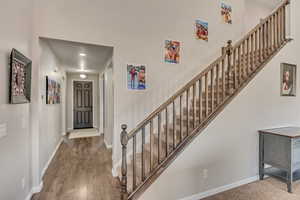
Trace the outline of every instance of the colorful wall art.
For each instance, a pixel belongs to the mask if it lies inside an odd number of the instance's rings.
[[[132,65],[128,64],[127,67],[127,81],[128,89],[133,90],[145,90],[146,88],[145,73],[146,75],[145,65]]]
[[[197,19],[195,24],[196,28],[196,38],[201,40],[208,41],[208,22],[204,22],[204,21],[198,19],[198,21]]]
[[[221,3],[221,13],[223,21],[228,24],[232,24],[232,8],[231,6],[224,3]]]
[[[13,49],[11,53],[10,67],[10,96],[9,94],[10,103],[13,104],[29,103],[31,98],[31,67],[32,63],[30,59],[27,58],[22,54],[15,49]]]
[[[60,104],[61,102],[61,87],[59,83],[51,79],[47,76],[46,79],[46,104]]]
[[[165,62],[170,63],[174,63],[178,64],[180,60],[180,42],[177,41],[165,40]]]

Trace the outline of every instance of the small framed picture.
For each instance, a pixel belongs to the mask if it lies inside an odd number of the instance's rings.
[[[232,24],[232,8],[231,6],[224,3],[221,3],[221,13],[223,20],[226,24]]]
[[[165,40],[165,62],[168,63],[173,63],[178,64],[180,60],[180,43],[179,41]]]
[[[53,80],[47,76],[46,77],[46,104],[60,104],[61,102],[61,87],[59,83],[57,81]]]
[[[127,67],[127,83],[128,89],[133,90],[145,90],[146,88],[146,69],[145,65],[136,65],[128,64]]]
[[[32,64],[31,60],[26,57],[21,53],[15,49],[13,49],[11,53],[10,62],[10,82],[9,99],[11,104],[17,104],[30,103],[31,97],[31,68]]]
[[[296,96],[296,65],[286,63],[282,63],[281,66],[281,96]]]
[[[199,19],[197,19],[195,24],[196,28],[196,39],[207,41],[208,41],[208,22],[205,22]]]

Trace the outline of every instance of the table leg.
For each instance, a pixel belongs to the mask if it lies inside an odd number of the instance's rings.
[[[293,184],[293,173],[291,172],[289,172],[287,176],[288,176],[287,179],[287,188],[289,193],[292,193],[293,191],[292,184],[293,186],[292,182]]]
[[[263,180],[264,178],[264,142],[263,140],[264,138],[262,134],[259,134],[259,176],[260,180]]]

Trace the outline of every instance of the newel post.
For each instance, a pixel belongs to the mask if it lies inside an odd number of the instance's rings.
[[[127,184],[127,153],[128,135],[126,130],[128,125],[124,124],[121,126],[122,130],[121,135],[122,153],[122,167],[121,172],[122,176],[121,181],[121,200],[126,200],[128,199]]]

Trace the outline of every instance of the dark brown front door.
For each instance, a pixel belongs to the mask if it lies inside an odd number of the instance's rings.
[[[74,81],[74,129],[83,128],[92,128],[93,126],[93,97],[92,90],[93,92],[92,86],[93,88],[92,82],[84,81]]]

